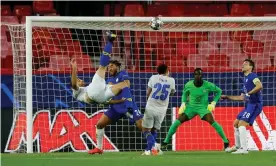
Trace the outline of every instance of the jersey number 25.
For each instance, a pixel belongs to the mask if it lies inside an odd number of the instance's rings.
[[[169,94],[168,88],[170,88],[170,85],[166,84],[155,83],[157,84],[153,85],[155,86],[153,87],[157,89],[153,92],[152,97],[153,98],[157,100],[159,99],[163,101],[166,100]],[[161,92],[159,95],[158,93],[161,91]]]

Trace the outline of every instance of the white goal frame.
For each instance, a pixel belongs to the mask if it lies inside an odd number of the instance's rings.
[[[26,106],[27,118],[26,122],[27,130],[27,153],[33,153],[33,145],[32,134],[33,127],[32,120],[33,116],[32,99],[32,40],[32,27],[35,22],[98,22],[129,23],[149,22],[153,17],[66,17],[46,16],[40,17],[42,16],[27,16],[26,19]],[[276,17],[161,17],[165,27],[167,22],[184,23],[207,23],[242,22],[246,23],[255,22],[276,22]],[[146,26],[136,30],[144,30],[151,31],[150,26]],[[161,31],[168,31],[165,28],[165,30],[161,29]],[[182,29],[178,30],[182,32]],[[130,30],[135,30],[134,28]]]

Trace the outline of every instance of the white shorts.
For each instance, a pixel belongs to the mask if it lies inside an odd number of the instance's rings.
[[[102,103],[107,101],[114,96],[115,96],[112,91],[111,88],[113,85],[106,85],[106,83],[105,79],[101,78],[98,74],[95,74],[92,80],[92,82],[88,85],[87,90],[88,97],[93,100],[99,103]]]
[[[162,123],[164,119],[166,114],[166,110],[162,111],[150,109],[146,108],[143,119],[142,120],[142,127],[146,128],[150,128],[150,129],[154,127],[155,129],[160,130],[161,126]]]

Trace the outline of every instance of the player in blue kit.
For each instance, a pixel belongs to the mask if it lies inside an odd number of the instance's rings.
[[[251,127],[254,121],[261,112],[263,107],[262,100],[262,93],[261,91],[263,87],[261,82],[256,74],[256,73],[251,72],[254,70],[255,65],[253,61],[249,59],[245,59],[243,63],[242,70],[244,74],[244,78],[243,93],[239,96],[232,96],[222,95],[221,98],[223,99],[227,99],[237,101],[246,101],[246,105],[244,109],[238,114],[237,118],[234,122],[234,130],[235,142],[235,146],[229,149],[229,152],[232,152],[232,154],[248,154],[247,145],[247,133],[246,128],[249,124]]]
[[[122,94],[123,93],[119,93],[119,94],[115,96],[109,101],[105,104],[110,104],[110,108],[103,114],[97,124],[96,134],[97,142],[97,147],[93,149],[88,152],[90,154],[95,154],[97,153],[102,154],[103,152],[102,148],[103,148],[102,142],[103,140],[104,132],[104,128],[109,125],[113,122],[116,122],[123,117],[125,117],[129,118],[131,123],[135,123],[137,127],[141,130],[142,130],[142,120],[143,116],[140,112],[135,102],[132,100],[133,107],[132,108],[128,108],[126,104],[126,100]],[[125,82],[130,88],[130,83],[128,73],[124,70],[120,71],[121,63],[116,60],[113,60],[109,62],[108,70],[109,74],[112,77],[107,80],[108,85],[112,85],[117,84],[121,82]]]

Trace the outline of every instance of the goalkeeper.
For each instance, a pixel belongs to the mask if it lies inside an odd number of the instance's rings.
[[[199,115],[201,119],[208,122],[215,129],[222,139],[224,143],[224,150],[227,150],[229,146],[229,142],[222,128],[214,119],[212,112],[214,109],[216,104],[220,98],[222,91],[220,88],[209,82],[202,79],[202,69],[196,68],[194,71],[194,79],[186,83],[183,91],[182,98],[182,104],[178,112],[179,116],[177,120],[171,125],[165,140],[162,145],[162,148],[166,148],[171,138],[175,133],[178,127],[183,123],[192,119],[197,115]],[[214,100],[209,104],[208,100],[208,96],[210,92],[215,92]],[[189,101],[188,99],[189,96]]]

